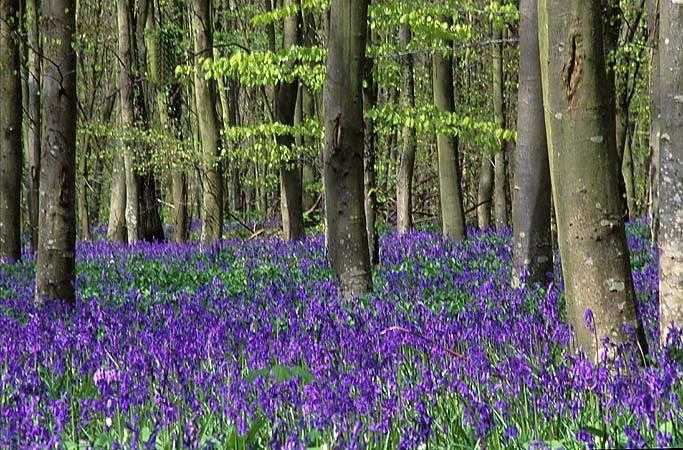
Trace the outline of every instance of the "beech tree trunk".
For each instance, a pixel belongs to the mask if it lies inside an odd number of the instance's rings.
[[[283,238],[288,241],[299,240],[303,238],[305,233],[303,214],[302,178],[300,165],[296,158],[292,158],[280,168],[280,190],[281,196],[280,205],[282,221]],[[280,83],[276,88],[275,118],[280,123],[291,126],[294,124],[294,119],[298,93],[298,81]],[[286,18],[284,24],[284,48],[288,49],[299,44],[300,40],[300,27],[301,17],[300,11]],[[286,148],[292,149],[295,141],[294,136],[290,134],[277,136],[277,144]],[[284,6],[299,6],[299,0],[284,0]]]
[[[494,166],[490,156],[487,152],[482,152],[481,159],[481,166],[479,175],[479,179],[477,203],[477,207],[478,225],[481,230],[485,230],[491,226],[491,205],[493,198]]]
[[[20,2],[16,0],[0,0],[0,262],[17,262],[21,257],[20,213],[22,146],[22,89],[20,55]]]
[[[602,33],[601,1],[597,0],[539,0],[540,52],[552,187],[557,218],[558,236],[569,314],[574,325],[577,344],[596,361],[603,350],[602,344],[605,337],[616,343],[629,340],[632,335],[624,330],[627,325],[638,329],[642,345],[646,346],[640,325],[637,321],[635,299],[624,226],[623,203],[619,190],[620,163],[616,148],[614,127],[611,121]]]
[[[365,61],[368,0],[331,0],[326,85],[324,90],[325,118],[324,180],[328,255],[332,266],[341,282],[342,295],[348,298],[372,291],[372,283],[364,205],[364,175],[363,160],[364,130],[362,89]]]
[[[650,221],[651,241],[656,244],[658,238],[659,220],[659,175],[660,153],[660,100],[659,59],[659,18],[660,0],[648,0],[649,34],[649,42],[651,50],[650,79],[649,87],[650,101],[650,129],[649,136],[650,162],[648,173],[648,216]]]
[[[683,4],[679,1],[662,1],[660,5],[660,59],[661,119],[659,192],[660,198],[660,220],[658,241],[659,253],[659,265],[660,333],[662,340],[666,341],[668,331],[670,326],[683,327]]]
[[[27,35],[28,107],[28,123],[26,149],[27,190],[26,195],[28,212],[31,250],[35,253],[37,250],[38,232],[40,156],[41,149],[40,145],[41,137],[41,104],[40,97],[41,63],[40,58],[41,46],[39,36],[39,12],[37,6],[37,0],[26,0],[25,5],[26,10],[25,15]]]
[[[201,238],[202,243],[207,244],[221,239],[223,227],[223,182],[222,177],[223,169],[220,157],[221,151],[218,119],[216,111],[216,91],[215,82],[211,80],[205,80],[201,67],[201,63],[204,59],[213,57],[213,32],[212,9],[210,0],[197,0],[192,7],[194,34],[195,65],[196,69],[194,81],[199,128],[203,159],[202,170],[203,193],[202,198],[202,216],[203,222]]]
[[[412,196],[413,176],[416,154],[416,133],[413,126],[404,126],[402,134],[403,139],[396,185],[397,193],[397,228],[400,233],[404,233],[413,228],[412,210],[413,206]],[[413,68],[415,59],[411,53],[407,53],[400,58],[403,70],[403,87],[401,94],[402,106],[406,109],[415,109],[415,88]],[[408,24],[402,24],[400,28],[399,41],[402,49],[406,49],[411,41],[412,33]]]
[[[39,241],[36,266],[36,295],[35,300],[38,305],[57,299],[70,303],[75,299],[74,283],[76,226],[75,207],[75,170],[77,103],[76,81],[77,77],[76,55],[73,45],[73,35],[76,31],[75,10],[75,0],[48,0],[43,5],[42,32],[45,37],[43,53],[45,60],[51,62],[44,66],[42,83],[43,117],[40,187]]]
[[[459,142],[456,136],[437,134],[439,181],[439,193],[443,236],[460,241],[466,237],[466,229],[458,148]],[[452,42],[447,42],[448,51],[445,55],[438,51],[432,56],[434,102],[439,111],[445,113],[453,113],[455,108],[453,69]],[[442,16],[440,20],[449,26],[453,23],[451,17]]]
[[[132,25],[131,17],[132,11],[132,4],[130,0],[117,0],[118,48],[120,69],[119,76],[120,111],[120,124],[125,129],[132,129],[135,125],[134,90],[132,68],[132,45],[131,41]],[[135,163],[134,142],[123,142],[123,152],[125,183],[125,217],[128,243],[132,244],[139,240],[139,189],[138,178],[135,172]]]
[[[120,243],[126,243],[127,237],[125,212],[126,204],[126,187],[125,166],[123,154],[119,153],[115,153],[113,157],[111,179],[109,217],[108,223],[107,238],[110,241]]]
[[[496,229],[500,230],[506,228],[508,224],[507,217],[507,194],[508,180],[507,182],[506,146],[506,142],[501,142],[500,148],[496,152],[494,156],[494,216]],[[494,35],[496,40],[498,41],[495,45],[493,61],[494,116],[497,127],[501,129],[505,128],[504,101],[503,44],[503,34],[502,29],[496,31]]]
[[[520,0],[520,55],[517,131],[517,147],[513,155],[513,190],[512,194],[513,248],[513,282],[519,285],[523,278],[531,282],[545,282],[547,273],[553,270],[551,224],[551,186],[546,137],[538,36],[538,15],[537,0]]]

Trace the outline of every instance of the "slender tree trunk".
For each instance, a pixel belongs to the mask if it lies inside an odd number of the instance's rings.
[[[197,0],[192,8],[195,35],[194,42],[196,69],[194,80],[200,136],[203,159],[202,173],[203,189],[202,203],[203,223],[201,240],[205,244],[219,240],[222,236],[223,224],[223,182],[222,177],[223,169],[220,157],[220,142],[218,118],[216,111],[216,91],[215,82],[211,80],[205,80],[201,68],[201,63],[204,59],[213,57],[213,20],[211,4],[210,0]]]
[[[87,241],[91,241],[91,227],[88,204],[87,193],[87,185],[90,178],[89,169],[89,159],[91,151],[90,142],[90,138],[86,138],[87,142],[85,145],[86,150],[80,159],[78,171],[81,179],[80,187],[77,191],[77,203],[78,219],[80,227],[80,235],[82,240]]]
[[[507,177],[506,156],[505,154],[506,146],[505,142],[501,142],[500,148],[496,152],[494,156],[494,211],[495,225],[498,230],[506,228],[508,224],[507,217],[507,190],[508,184]],[[505,128],[504,100],[503,45],[503,34],[502,29],[495,31],[494,36],[498,42],[495,45],[493,61],[494,116],[497,127],[501,129]]]
[[[659,225],[659,175],[660,153],[660,116],[659,43],[659,11],[660,0],[648,0],[649,32],[649,41],[651,50],[650,81],[649,85],[650,103],[650,131],[649,135],[650,163],[648,174],[648,215],[650,220],[651,238],[652,243],[657,242]]]
[[[461,179],[461,172],[459,166],[458,138],[454,136],[438,134],[437,136],[440,204],[443,236],[460,241],[466,237],[466,231]],[[448,51],[445,55],[438,51],[432,56],[434,101],[439,111],[445,113],[453,113],[455,109],[453,70],[452,42],[447,42]],[[453,21],[448,17],[443,16],[440,20],[450,26]]]
[[[519,284],[525,276],[529,282],[545,282],[547,273],[553,271],[551,226],[551,192],[550,173],[547,149],[538,37],[538,0],[520,0],[520,56],[517,131],[517,148],[513,155],[513,164],[514,168],[512,201],[513,233],[513,282]]]
[[[340,280],[343,295],[348,298],[371,291],[372,283],[364,205],[364,181],[363,157],[364,131],[362,89],[365,60],[368,0],[332,0],[330,11],[330,29],[328,45],[327,75],[324,94],[325,128],[324,175],[328,254],[331,264]]]
[[[629,220],[634,220],[637,216],[637,211],[635,187],[634,161],[632,152],[633,142],[635,135],[634,125],[632,124],[627,132],[626,131],[623,150],[622,165],[622,176],[624,181],[627,207]]]
[[[397,179],[397,228],[400,233],[404,233],[413,228],[413,219],[412,215],[413,201],[412,196],[413,176],[416,154],[416,133],[413,126],[404,126],[402,133],[403,140]],[[403,89],[401,93],[402,106],[407,109],[415,109],[415,89],[413,67],[414,69],[414,56],[407,52],[401,59],[403,70]],[[400,28],[399,39],[402,48],[406,50],[412,38],[410,26],[403,23]]]
[[[369,253],[370,251],[370,260],[373,265],[379,264],[379,243],[376,225],[377,194],[376,177],[376,137],[374,120],[366,114],[365,123],[364,150],[364,197],[365,201],[364,206],[366,218],[366,225]],[[378,88],[374,78],[374,60],[366,57],[364,69],[365,83],[363,90],[363,104],[365,111],[370,111],[377,104]],[[373,39],[372,29],[368,27],[367,35],[369,42],[370,46]]]
[[[545,116],[549,139],[549,158],[558,229],[558,238],[569,313],[574,325],[578,345],[591,357],[597,360],[605,337],[616,343],[630,340],[631,333],[626,332],[625,325],[638,326],[641,345],[645,346],[642,330],[637,321],[634,292],[624,226],[623,211],[618,184],[621,177],[613,124],[610,120],[610,111],[602,33],[600,0],[539,0],[540,53],[544,92]]]
[[[36,302],[39,306],[47,301],[58,299],[71,303],[75,300],[74,278],[75,272],[75,249],[76,229],[75,206],[75,161],[76,145],[77,95],[76,85],[77,73],[76,56],[73,45],[73,35],[76,31],[74,0],[49,0],[43,5],[42,32],[45,37],[43,54],[45,60],[51,62],[44,66],[42,86],[43,118],[40,188],[39,241],[36,268]]]
[[[491,205],[493,197],[494,167],[491,157],[488,153],[483,152],[481,156],[481,165],[479,177],[479,181],[477,203],[477,207],[478,225],[481,230],[485,230],[491,226]]]
[[[683,321],[683,4],[678,1],[663,1],[660,5],[660,70],[661,108],[660,168],[659,188],[660,202],[660,224],[658,240],[659,254],[659,270],[660,328],[662,341],[666,342],[670,326],[683,327]]]
[[[280,203],[283,233],[283,238],[290,241],[302,239],[305,234],[303,214],[301,169],[296,159],[292,158],[280,168],[280,185],[281,199]],[[276,86],[276,93],[275,114],[277,122],[287,125],[293,125],[297,100],[298,82],[294,81],[287,83],[281,83]],[[299,44],[300,38],[300,23],[301,19],[300,12],[286,18],[284,25],[284,48],[288,49]],[[277,136],[278,146],[292,149],[294,143],[294,137],[290,134]],[[299,0],[285,0],[283,5],[288,6],[292,5],[299,6]]]
[[[27,55],[28,87],[28,119],[26,165],[28,182],[26,195],[27,199],[30,233],[30,240],[32,251],[36,253],[38,239],[39,189],[41,126],[40,95],[41,65],[40,56],[41,48],[39,36],[39,22],[37,0],[26,0]]]
[[[121,126],[128,131],[135,126],[134,90],[132,68],[132,45],[131,41],[132,25],[131,21],[132,7],[130,0],[117,0],[118,38],[118,55],[120,67],[119,76],[120,110],[121,114],[120,119]],[[139,239],[139,189],[138,178],[135,172],[134,142],[123,142],[123,152],[125,183],[125,215],[128,243],[136,243]]]
[[[109,219],[108,224],[107,239],[112,242],[125,243],[127,239],[125,211],[126,205],[126,182],[124,156],[120,153],[116,153],[113,158],[111,179],[110,196]]]
[[[20,2],[16,0],[0,0],[0,261],[15,262],[21,258],[21,216],[20,203],[21,199],[22,125],[22,90],[20,56]]]

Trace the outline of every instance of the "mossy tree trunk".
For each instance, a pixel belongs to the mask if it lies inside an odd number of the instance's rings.
[[[443,236],[460,241],[466,237],[466,231],[462,189],[461,172],[459,166],[459,141],[457,136],[437,134],[439,181],[439,193]],[[451,113],[455,111],[455,105],[453,71],[452,42],[446,42],[447,53],[436,51],[432,57],[434,102],[440,112]],[[451,17],[441,16],[440,21],[449,25],[453,23]]]
[[[651,239],[653,243],[657,242],[659,223],[659,174],[660,152],[660,111],[659,66],[659,10],[660,0],[648,0],[648,28],[649,32],[648,41],[650,49],[650,76],[649,85],[650,107],[650,124],[649,137],[650,163],[648,169],[648,216],[650,221]]]
[[[20,2],[16,0],[0,0],[0,262],[15,262],[21,258],[20,217],[22,146],[22,90],[20,56]]]
[[[36,265],[36,293],[35,300],[38,305],[57,299],[71,303],[75,298],[74,278],[75,272],[75,242],[76,238],[75,185],[77,104],[77,91],[76,87],[77,69],[73,36],[76,32],[75,9],[75,0],[49,0],[43,5],[42,32],[45,37],[43,53],[45,61],[51,62],[44,65],[42,85],[43,117],[40,187],[39,241]]]
[[[623,203],[619,189],[620,167],[613,124],[611,120],[602,32],[601,0],[539,0],[539,36],[545,112],[553,195],[557,218],[558,236],[569,314],[574,326],[578,345],[591,357],[598,359],[605,337],[614,342],[628,341],[633,334],[626,331],[627,325],[638,329],[642,338],[642,329],[637,321],[634,292],[624,226]]]
[[[328,46],[327,73],[324,97],[325,125],[324,178],[327,246],[330,262],[340,281],[343,295],[348,298],[368,292],[372,289],[372,283],[364,205],[364,177],[363,158],[364,136],[363,99],[362,89],[365,61],[368,1],[364,0],[332,0],[330,11],[330,22]]]

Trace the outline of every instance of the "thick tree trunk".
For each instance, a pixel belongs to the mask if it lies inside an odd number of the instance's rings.
[[[0,261],[15,262],[21,258],[20,201],[21,197],[22,129],[22,90],[20,56],[20,28],[21,18],[18,0],[0,0]]]
[[[204,59],[213,57],[213,23],[211,3],[209,0],[198,0],[193,4],[192,11],[193,17],[195,61],[196,68],[194,80],[200,136],[203,156],[202,173],[203,190],[202,201],[202,214],[203,222],[201,239],[202,243],[207,244],[218,240],[222,237],[223,223],[223,182],[222,177],[223,169],[220,157],[221,152],[218,119],[216,111],[216,93],[215,82],[211,80],[205,80],[201,68],[201,63]]]
[[[331,264],[341,282],[342,293],[347,298],[366,293],[372,289],[372,283],[364,205],[364,179],[363,158],[364,130],[362,88],[365,60],[368,0],[332,0],[330,11],[330,27],[326,84],[324,93],[325,129],[324,172],[326,224],[328,240],[327,247]]]
[[[290,241],[302,239],[305,234],[303,215],[302,180],[300,164],[293,157],[280,168],[280,189],[281,197],[280,204],[282,223],[283,238]],[[298,81],[282,83],[276,86],[275,118],[277,122],[290,126],[294,124],[294,118],[296,107],[298,91]],[[284,48],[288,49],[299,44],[300,38],[300,12],[286,18],[284,25]],[[293,148],[295,139],[291,134],[277,136],[278,145],[289,149]],[[292,5],[298,6],[299,0],[284,0],[285,7]]]
[[[374,120],[366,114],[365,123],[364,150],[364,197],[365,201],[364,206],[366,218],[366,225],[369,253],[370,251],[370,260],[373,265],[379,264],[379,241],[376,226],[377,193],[376,178],[376,137]],[[374,108],[377,102],[378,88],[374,78],[374,61],[370,58],[366,58],[364,69],[365,82],[363,90],[363,105],[366,112]],[[373,37],[372,30],[368,26],[368,45],[371,45]]]
[[[545,282],[547,273],[553,271],[551,226],[551,188],[544,116],[538,36],[538,15],[537,0],[520,0],[520,56],[517,131],[517,147],[513,155],[513,190],[512,194],[513,246],[513,281],[518,285],[524,277],[531,282]]]
[[[131,21],[132,7],[130,0],[117,0],[118,48],[118,56],[120,68],[119,74],[120,116],[120,124],[125,129],[132,129],[135,124],[134,92],[132,68],[132,45],[131,41],[132,25]],[[139,239],[139,181],[135,171],[135,158],[133,146],[134,142],[123,142],[123,152],[125,183],[125,215],[128,243],[136,243]]]
[[[616,343],[628,340],[633,335],[625,330],[626,325],[639,328],[641,345],[645,346],[642,330],[637,321],[634,292],[624,227],[623,204],[618,187],[621,176],[614,129],[611,122],[602,34],[601,4],[599,0],[539,0],[540,51],[552,186],[557,218],[559,245],[569,313],[574,325],[577,343],[592,359],[598,359],[605,337]]]
[[[411,126],[404,126],[402,133],[402,146],[396,184],[397,196],[397,228],[400,233],[404,233],[413,228],[413,219],[412,215],[413,201],[412,197],[413,177],[417,145],[415,128]],[[406,109],[415,109],[415,88],[413,68],[415,59],[411,53],[407,53],[400,58],[403,70],[403,88],[401,94],[402,106]],[[399,40],[402,48],[407,49],[412,37],[409,24],[402,24],[400,28]]]
[[[40,56],[41,48],[39,36],[39,22],[37,0],[26,0],[27,57],[28,87],[28,127],[27,132],[26,155],[27,190],[26,194],[27,200],[30,234],[30,242],[32,251],[36,253],[38,240],[39,190],[41,126],[40,95],[41,65]]]
[[[683,5],[678,1],[665,1],[660,4],[660,70],[661,108],[660,171],[659,185],[660,205],[660,224],[658,241],[659,253],[659,271],[660,327],[662,342],[666,341],[668,331],[670,326],[683,327]]]
[[[107,239],[112,242],[123,243],[127,242],[126,223],[125,213],[126,203],[126,182],[124,157],[120,152],[113,156],[110,193],[109,221],[108,222]]]
[[[452,239],[461,240],[466,237],[466,230],[461,179],[461,172],[459,166],[459,142],[456,136],[437,134],[440,208],[441,212],[442,230],[444,236]],[[451,47],[452,43],[447,43],[449,49],[447,53],[435,52],[432,58],[434,102],[439,111],[443,113],[453,113],[455,108],[453,69],[453,59]],[[452,22],[451,18],[443,16],[440,20],[450,26]]]
[[[494,158],[494,211],[495,225],[498,230],[508,227],[507,212],[507,190],[508,186],[506,156],[505,152],[506,148],[506,143],[502,141],[500,147],[496,152]],[[503,34],[502,30],[497,30],[494,35],[498,42],[495,45],[493,60],[493,88],[494,112],[495,122],[498,128],[503,129],[505,126],[504,103],[503,42]]]
[[[491,226],[491,205],[493,198],[494,166],[490,154],[483,152],[481,156],[481,166],[479,176],[479,181],[477,201],[477,207],[478,225],[481,230],[485,230]]]
[[[42,83],[43,117],[40,187],[39,241],[36,266],[36,304],[41,305],[48,301],[59,299],[71,303],[75,300],[74,280],[76,227],[75,208],[75,170],[77,103],[76,79],[77,75],[76,55],[73,46],[73,35],[76,31],[74,0],[50,0],[43,5],[42,32],[45,37],[43,53],[45,60],[51,62],[44,66]]]

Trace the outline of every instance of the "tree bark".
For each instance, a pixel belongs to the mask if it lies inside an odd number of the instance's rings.
[[[569,314],[573,322],[577,344],[596,361],[603,350],[604,337],[616,343],[628,341],[632,335],[624,329],[627,325],[639,330],[640,344],[645,346],[642,329],[637,320],[635,298],[625,234],[622,201],[618,186],[621,176],[614,129],[611,121],[602,33],[601,2],[597,0],[539,0],[539,32],[546,126],[548,131],[549,158],[559,243]]]
[[[372,288],[372,283],[364,206],[363,151],[364,139],[362,86],[365,60],[368,0],[332,0],[330,11],[330,29],[328,46],[327,74],[324,94],[325,128],[324,173],[328,255],[332,266],[341,282],[342,295],[348,298],[369,292]]]
[[[208,244],[221,239],[223,227],[223,182],[222,177],[223,169],[220,157],[221,153],[218,118],[216,111],[216,91],[215,82],[211,80],[205,80],[201,66],[202,60],[213,57],[213,23],[211,2],[207,0],[197,0],[192,8],[194,27],[195,73],[194,82],[196,97],[196,102],[203,159],[202,170],[203,191],[202,200],[202,208],[203,222],[201,238],[202,243]]]
[[[411,126],[404,126],[402,134],[403,139],[396,185],[397,193],[397,228],[400,233],[404,233],[413,228],[413,219],[412,215],[413,201],[412,196],[413,176],[416,154],[416,135],[415,128]],[[415,109],[415,89],[413,67],[414,69],[414,56],[408,52],[400,58],[403,69],[403,88],[401,92],[402,105],[404,109]],[[399,37],[400,47],[406,50],[413,36],[409,24],[401,24]]]
[[[91,224],[90,220],[87,193],[87,185],[90,177],[89,170],[89,161],[91,150],[90,137],[86,138],[85,151],[79,162],[79,169],[78,169],[81,180],[80,187],[77,191],[77,202],[78,220],[80,228],[80,236],[83,241],[91,241]]]
[[[439,193],[443,236],[452,239],[461,240],[466,237],[466,229],[461,180],[461,172],[459,166],[459,140],[456,136],[437,134],[439,182]],[[446,43],[448,50],[446,54],[436,51],[432,57],[434,102],[439,111],[443,113],[453,113],[455,108],[453,69],[452,41]],[[439,19],[450,26],[453,22],[450,17],[443,16]]]
[[[30,234],[30,243],[33,253],[37,251],[38,232],[40,155],[41,127],[40,95],[41,65],[40,56],[41,48],[39,36],[39,22],[37,0],[26,0],[27,53],[28,89],[28,124],[26,150],[27,188],[26,196],[27,200]]]
[[[659,258],[660,336],[665,343],[671,325],[679,328],[683,326],[683,5],[678,1],[665,1],[660,4],[660,62],[661,116],[659,193],[660,197],[660,224],[658,241]]]
[[[110,196],[109,219],[108,223],[107,238],[110,242],[126,243],[127,237],[125,212],[126,204],[126,187],[125,166],[123,154],[117,153],[113,156],[112,166]]]
[[[76,223],[75,212],[75,170],[77,103],[76,81],[77,77],[76,55],[73,46],[73,35],[76,31],[75,0],[49,0],[43,5],[42,32],[45,37],[43,54],[45,60],[51,62],[43,67],[43,123],[41,152],[39,238],[36,267],[36,303],[40,305],[56,299],[71,303],[76,299],[74,286]]]
[[[132,48],[131,35],[132,31],[131,14],[132,5],[130,0],[117,0],[118,48],[119,70],[120,116],[120,123],[126,133],[133,129],[135,125],[135,116],[133,76],[132,71]],[[128,243],[132,244],[139,240],[139,187],[138,178],[135,171],[135,165],[134,142],[123,141],[123,152],[125,184],[125,217]]]
[[[517,127],[517,147],[513,155],[513,190],[512,194],[513,246],[513,282],[518,285],[525,279],[531,282],[545,282],[547,273],[553,271],[551,226],[551,194],[550,171],[548,159],[538,39],[538,17],[537,0],[520,0],[520,56]]]
[[[280,204],[282,223],[283,239],[290,241],[299,240],[303,238],[305,234],[303,215],[302,181],[300,165],[296,158],[292,157],[279,169],[281,199]],[[293,126],[298,92],[298,81],[277,84],[276,89],[275,115],[276,121],[285,125]],[[297,13],[286,18],[284,24],[284,48],[288,49],[299,44],[300,40],[300,25],[301,19],[300,10]],[[293,135],[286,134],[277,136],[277,142],[279,146],[289,149],[293,149],[295,140]],[[299,5],[299,0],[284,0],[284,6]]]
[[[506,148],[506,143],[501,140],[500,147],[496,152],[494,156],[494,216],[496,229],[500,230],[508,227],[507,214],[507,191],[508,183],[507,179]],[[503,38],[503,32],[501,28],[495,32],[494,36],[498,42],[495,45],[493,60],[493,69],[494,111],[495,123],[499,129],[505,128],[504,101],[504,93]]]
[[[485,230],[491,226],[491,205],[493,198],[494,166],[490,155],[486,152],[482,152],[477,201],[477,207],[478,225],[480,230]]]
[[[22,129],[22,89],[20,55],[20,2],[16,0],[0,0],[0,262],[15,262],[21,259],[21,224],[20,201],[21,197]]]
[[[370,260],[373,265],[379,264],[379,241],[376,226],[377,195],[376,170],[376,137],[374,120],[365,113],[364,160],[364,206],[366,218],[366,228]],[[365,82],[363,90],[363,106],[367,113],[377,104],[378,88],[374,78],[374,60],[366,57],[364,69]],[[369,26],[367,33],[368,45],[371,45],[373,37],[372,30]]]
[[[651,239],[652,243],[656,243],[658,238],[659,220],[659,175],[660,153],[660,116],[659,43],[659,18],[660,0],[648,0],[649,34],[649,42],[651,50],[650,80],[649,84],[650,104],[650,130],[649,134],[650,164],[648,170],[648,216],[650,221]]]

